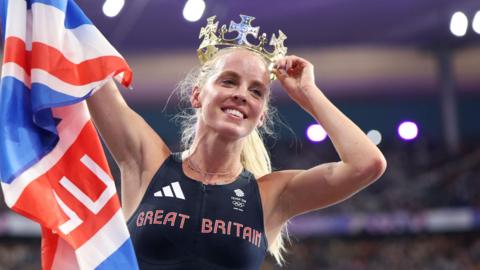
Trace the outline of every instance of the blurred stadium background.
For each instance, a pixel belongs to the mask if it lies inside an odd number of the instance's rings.
[[[238,1],[188,0],[177,1],[147,0],[124,1],[118,0],[97,1],[79,0],[77,2],[102,32],[127,59],[134,70],[134,91],[123,91],[128,101],[165,139],[173,150],[178,150],[179,130],[172,118],[177,110],[177,98],[167,100],[178,81],[197,64],[196,51],[199,31],[209,16],[216,15],[221,24],[239,20],[239,13],[257,17],[253,24],[269,35],[280,28],[288,37],[286,42],[290,53],[309,59],[315,66],[317,84],[335,104],[376,141],[388,160],[388,169],[379,181],[342,203],[293,219],[290,224],[291,245],[288,249],[287,264],[282,268],[274,265],[270,257],[262,269],[440,269],[480,269],[480,71],[480,0],[405,0],[401,1],[307,0],[296,2],[286,0]],[[279,85],[274,84],[273,102],[285,124],[277,124],[278,138],[267,138],[275,169],[307,168],[315,164],[338,159],[330,141],[322,136],[321,129],[313,129],[315,143],[306,138],[306,130],[314,121],[285,95]],[[14,214],[2,205],[0,213],[0,269],[40,269],[40,232],[39,227]],[[200,11],[203,2],[206,6],[202,16],[194,13]],[[117,180],[119,174],[112,162],[112,170]],[[200,19],[191,23],[184,18],[184,12],[189,20]],[[185,6],[193,8],[185,11]]]

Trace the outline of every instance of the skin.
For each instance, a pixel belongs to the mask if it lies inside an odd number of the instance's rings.
[[[193,90],[191,100],[192,106],[198,109],[200,114],[195,137],[192,148],[193,152],[189,159],[204,171],[213,172],[239,172],[242,166],[240,162],[240,154],[242,150],[244,138],[250,134],[254,128],[260,126],[263,122],[265,110],[265,105],[269,96],[269,74],[265,64],[257,55],[245,50],[225,55],[215,64],[215,71],[202,87],[196,86]],[[205,179],[210,182],[230,182],[235,179],[230,175],[229,179],[222,179],[217,176],[213,175]],[[224,112],[226,108],[238,110],[244,114],[246,118],[239,118]],[[205,177],[184,166],[184,171],[194,179],[201,179]],[[228,157],[222,160],[216,159],[208,160],[212,156]]]
[[[258,179],[264,214],[264,222],[268,242],[271,243],[287,220],[298,214],[326,207],[344,200],[376,180],[384,173],[386,166],[385,158],[379,150],[358,127],[329,101],[315,83],[313,64],[304,59],[293,55],[278,60],[275,64],[275,73],[284,89],[293,100],[315,119],[327,132],[340,158],[338,162],[320,164],[307,170],[291,170],[277,171],[263,176]],[[197,86],[192,90],[191,103],[193,107],[198,109],[199,116],[195,139],[188,158],[196,167],[205,172],[237,172],[241,171],[240,155],[245,137],[257,127],[263,124],[270,85],[269,73],[265,64],[259,56],[246,50],[238,49],[221,56],[215,65],[213,74],[209,77],[203,86]],[[170,154],[170,150],[156,132],[137,114],[124,101],[114,83],[110,82],[87,101],[93,119],[121,171],[122,205],[125,216],[129,218],[138,206],[154,174]],[[205,176],[193,170],[184,162],[183,167],[185,174],[193,179],[204,182],[227,183],[235,180],[236,176],[214,175]],[[232,108],[242,111],[247,117],[238,118],[225,112],[224,108]]]

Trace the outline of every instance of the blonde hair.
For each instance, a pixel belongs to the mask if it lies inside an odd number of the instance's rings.
[[[196,125],[198,119],[197,110],[191,107],[190,102],[191,91],[196,86],[203,87],[207,79],[215,73],[215,65],[220,57],[234,50],[238,50],[238,48],[227,48],[221,50],[214,58],[207,62],[202,66],[191,71],[187,75],[177,86],[175,91],[179,93],[180,99],[180,104],[190,105],[188,106],[183,106],[178,114],[174,117],[180,124],[182,132],[181,137],[181,145],[182,151],[188,150],[192,145],[195,137]],[[273,130],[273,119],[276,114],[275,108],[269,106],[270,97],[266,103],[266,111],[264,123],[261,127],[254,130],[245,138],[241,155],[241,162],[244,168],[252,173],[257,179],[272,172],[270,157],[261,135],[267,135],[275,137]],[[288,239],[288,234],[284,225],[280,232],[270,245],[268,249],[269,253],[273,256],[278,264],[282,265],[284,261],[283,253],[285,250],[285,239]]]

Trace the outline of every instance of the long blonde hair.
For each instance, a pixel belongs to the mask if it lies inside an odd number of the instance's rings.
[[[196,125],[198,120],[197,109],[192,108],[190,104],[190,98],[192,89],[196,86],[202,88],[207,79],[214,74],[217,61],[224,55],[233,50],[237,50],[237,48],[222,49],[212,60],[207,62],[202,66],[191,71],[187,75],[183,80],[179,82],[175,91],[179,94],[181,104],[188,105],[182,107],[179,113],[174,117],[180,124],[182,133],[181,136],[181,145],[182,151],[188,150],[192,145],[195,137]],[[252,173],[257,179],[272,172],[271,162],[269,153],[264,143],[262,136],[267,135],[275,137],[273,130],[274,118],[276,114],[276,110],[269,103],[271,98],[267,98],[264,123],[261,127],[254,130],[245,138],[241,155],[241,162],[244,168]],[[286,226],[283,226],[280,233],[269,246],[268,251],[275,259],[280,266],[284,263],[283,253],[285,250],[284,240],[288,238]]]

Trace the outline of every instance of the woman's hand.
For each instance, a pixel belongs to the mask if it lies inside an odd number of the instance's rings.
[[[308,61],[295,55],[291,55],[282,58],[276,61],[274,67],[274,72],[281,84],[287,92],[289,96],[301,106],[308,111],[310,111],[310,101],[309,97],[312,91],[319,91],[315,84],[314,69],[313,65]]]

